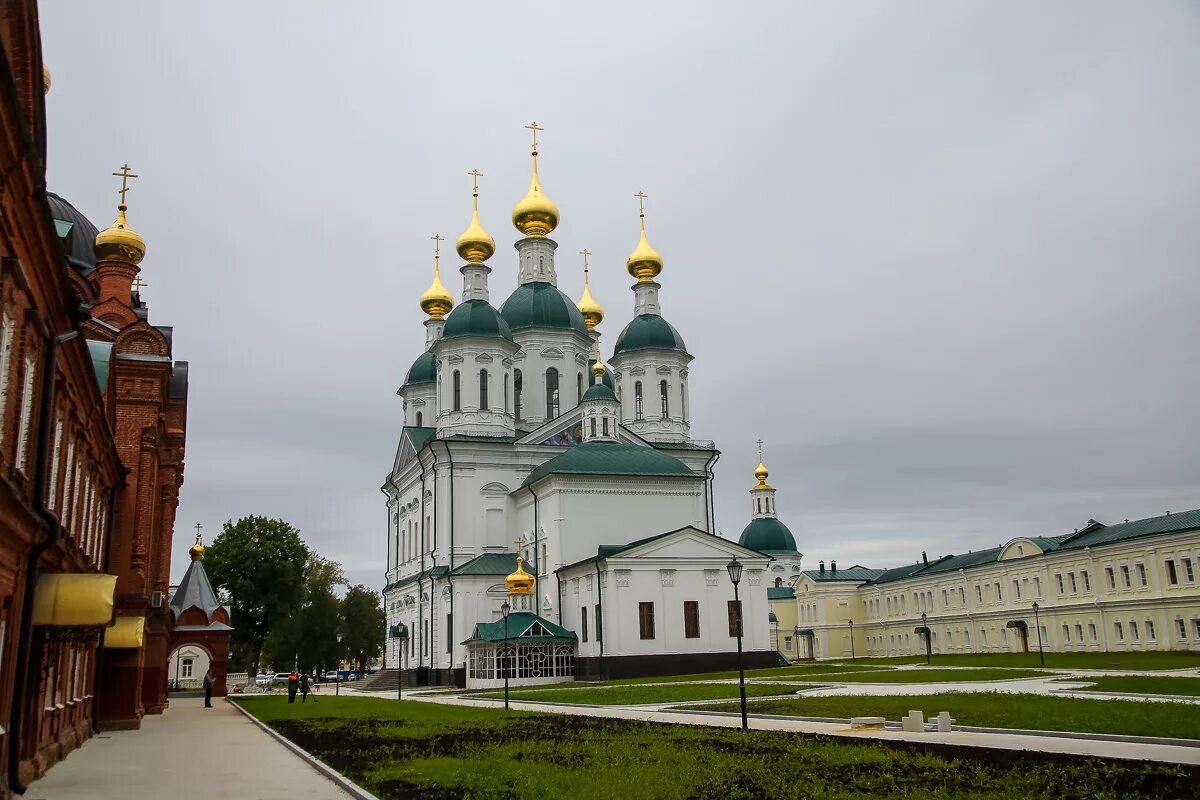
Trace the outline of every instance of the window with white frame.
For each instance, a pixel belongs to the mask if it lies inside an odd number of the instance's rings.
[[[1185,621],[1181,618],[1176,618],[1177,626],[1178,638],[1183,639],[1187,639],[1187,627]]]
[[[1089,638],[1091,642],[1095,642],[1098,640],[1098,636],[1097,629],[1095,623],[1088,623]]]
[[[1114,630],[1116,637],[1118,641],[1124,641],[1124,632],[1122,623],[1119,621],[1114,621]]]
[[[1148,585],[1147,573],[1144,564],[1139,562],[1135,565],[1139,581],[1139,585],[1143,588],[1147,587]]]
[[[1062,573],[1056,573],[1054,577],[1056,582],[1058,594],[1065,594],[1064,581]]]
[[[1105,567],[1105,574],[1109,590],[1116,590],[1116,585],[1115,574],[1112,567]]]
[[[1153,619],[1146,619],[1145,624],[1146,636],[1148,641],[1155,641],[1156,637],[1155,625]]]
[[[1135,621],[1130,621],[1129,624],[1130,636],[1132,641],[1136,642],[1140,641],[1138,623]]]
[[[1090,581],[1090,576],[1088,570],[1084,570],[1079,574],[1081,574],[1084,590],[1086,592],[1091,592]]]
[[[11,357],[14,341],[14,319],[6,312],[0,327],[0,443],[3,442],[4,433],[7,427],[4,423],[9,393],[9,374],[11,363]]]
[[[1190,558],[1183,558],[1182,562],[1184,569],[1184,575],[1187,582],[1191,583],[1195,581],[1195,576],[1193,566],[1193,560]]]
[[[1078,593],[1077,582],[1076,577],[1074,572],[1068,573],[1068,577],[1070,585],[1071,593],[1076,594]]]
[[[24,472],[27,464],[32,422],[32,415],[34,395],[34,384],[37,368],[36,360],[31,355],[25,359],[17,443],[15,458],[15,467]]]

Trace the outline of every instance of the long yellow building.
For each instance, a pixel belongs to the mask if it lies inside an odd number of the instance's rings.
[[[1091,520],[1081,530],[1058,536],[1013,538],[1001,547],[938,558],[885,570],[855,566],[839,569],[835,561],[800,573],[791,586],[769,589],[772,610],[779,623],[777,640],[780,653],[792,659],[838,659],[859,656],[892,656],[931,653],[1036,652],[1040,644],[1046,652],[1101,651],[1200,650],[1200,509],[1110,525]]]

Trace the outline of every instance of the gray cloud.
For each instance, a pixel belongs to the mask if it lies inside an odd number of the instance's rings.
[[[593,290],[609,315],[602,326],[609,348],[633,309],[622,259],[636,243],[635,190],[647,190],[650,239],[666,258],[662,303],[697,358],[692,373],[694,434],[719,443],[718,525],[734,536],[746,521],[755,438],[763,436],[784,516],[808,558],[886,566],[935,552],[988,547],[1014,534],[1065,531],[1087,520],[1144,516],[1199,505],[1197,314],[1200,186],[1193,159],[1200,123],[1192,82],[1200,71],[1199,14],[1193,4],[1056,3],[760,4],[734,13],[728,4],[614,4],[517,12],[497,4],[463,2],[452,7],[278,2],[228,9],[147,2],[97,7],[59,0],[42,4],[43,47],[55,81],[49,104],[51,185],[103,227],[115,212],[111,170],[127,159],[142,176],[130,197],[130,219],[150,245],[144,271],[153,322],[175,325],[177,356],[193,362],[187,473],[180,528],[255,512],[284,516],[356,579],[381,584],[384,517],[377,488],[390,463],[401,421],[396,387],[424,342],[416,298],[431,278],[430,234],[453,238],[468,222],[470,168],[482,169],[482,220],[500,243],[491,284],[497,305],[516,284],[508,212],[528,184],[527,121],[545,124],[542,181],[562,210],[560,285],[574,297],[581,287],[574,251],[594,250]]]

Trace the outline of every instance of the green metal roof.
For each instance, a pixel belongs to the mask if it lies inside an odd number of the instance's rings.
[[[101,341],[87,340],[87,346],[92,362],[97,382],[102,393],[106,390],[114,343]]]
[[[572,329],[585,336],[589,335],[586,324],[576,304],[551,283],[538,281],[520,285],[502,305],[500,312],[512,330],[535,327],[547,328]]]
[[[436,434],[436,427],[425,427],[407,426],[402,430],[402,435],[407,434],[413,446],[415,452],[420,452],[430,440],[434,438]]]
[[[54,221],[57,236],[61,239],[65,240],[69,235],[75,223],[69,221],[56,219]]]
[[[413,363],[408,372],[404,381],[405,385],[436,383],[437,377],[437,360],[433,353],[427,350],[420,355]]]
[[[795,591],[794,587],[772,587],[767,588],[768,600],[790,600],[795,599]]]
[[[517,557],[515,553],[486,553],[469,560],[452,571],[451,576],[506,576],[516,571],[517,567]]]
[[[678,533],[693,525],[680,528],[651,536],[620,545],[610,545],[602,544],[597,547],[597,555],[580,560],[556,569],[556,573],[576,567],[582,564],[601,561],[632,549]],[[729,540],[721,539],[727,542]]]
[[[571,448],[535,468],[521,485],[528,486],[552,474],[583,474],[651,477],[699,477],[675,457],[651,447],[624,444],[612,442],[587,442]]]
[[[582,401],[593,400],[607,400],[615,402],[616,397],[612,389],[602,382],[592,384],[586,391],[582,397]]]
[[[386,592],[422,581],[432,577],[440,577],[445,575],[450,569],[446,566],[442,565],[428,569],[386,585],[382,592]]]
[[[461,644],[502,642],[515,640],[521,642],[573,642],[577,640],[576,634],[531,612],[513,612],[507,618],[489,622],[477,622],[472,636]]]
[[[802,574],[815,581],[822,582],[853,581],[865,582],[876,578],[883,574],[884,570],[866,568],[858,565],[849,568],[836,570],[805,570]]]
[[[500,314],[487,301],[478,299],[462,302],[447,316],[441,339],[463,338],[469,336],[499,338],[512,341],[512,334],[510,326]]]
[[[792,554],[797,552],[795,540],[789,528],[776,518],[759,518],[751,521],[744,529],[739,539],[740,545],[768,554],[781,553]]]
[[[614,354],[645,349],[659,349],[674,350],[686,352],[686,346],[678,331],[659,315],[653,314],[637,315],[629,322],[619,335],[614,348]]]

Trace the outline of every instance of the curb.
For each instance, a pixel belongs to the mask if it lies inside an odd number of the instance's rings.
[[[302,759],[314,769],[357,800],[381,800],[379,798],[348,779],[262,722],[238,703],[226,698],[226,702],[235,708],[255,725]]]

